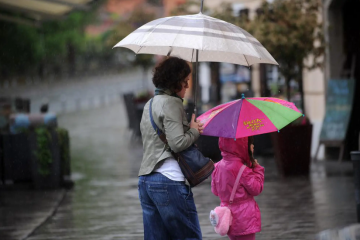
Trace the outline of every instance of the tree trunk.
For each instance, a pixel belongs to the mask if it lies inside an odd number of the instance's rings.
[[[44,78],[45,64],[43,59],[38,65],[37,69],[38,71],[38,75],[41,80],[45,79]]]
[[[290,89],[290,78],[288,77],[285,78],[286,86],[286,91],[287,97],[287,101],[290,101],[291,96]]]
[[[67,57],[68,63],[68,74],[69,76],[73,76],[75,73],[75,47],[72,45],[74,44],[68,43],[68,50],[67,55],[68,53]]]
[[[270,95],[270,90],[268,88],[267,84],[266,69],[266,65],[264,64],[260,64],[260,91],[261,97],[269,97]]]
[[[305,107],[304,100],[303,83],[303,66],[302,64],[298,64],[299,71],[298,76],[299,91],[300,95],[300,106],[304,115],[305,115]]]

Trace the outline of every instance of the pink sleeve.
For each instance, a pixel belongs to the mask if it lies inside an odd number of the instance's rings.
[[[242,180],[243,185],[247,191],[249,193],[254,196],[255,196],[259,195],[262,191],[263,190],[264,178],[264,169],[262,166],[258,165],[253,169],[251,169],[247,168],[245,172],[244,170],[244,175],[243,182]]]
[[[218,196],[218,194],[216,186],[216,181],[215,183],[217,168],[216,169],[217,164],[216,162],[215,167],[215,168],[211,176],[211,191],[212,191],[214,195]]]

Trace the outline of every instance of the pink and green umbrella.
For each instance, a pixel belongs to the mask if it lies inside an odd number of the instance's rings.
[[[278,131],[287,125],[303,115],[296,107],[293,103],[281,99],[268,97],[264,97],[260,98],[244,98],[219,105],[209,110],[197,118],[201,122],[204,124],[204,128],[203,135],[231,138],[239,138]]]

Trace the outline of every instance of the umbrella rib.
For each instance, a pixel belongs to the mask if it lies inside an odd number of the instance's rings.
[[[252,44],[250,40],[249,42],[253,47],[259,56],[260,61],[261,59],[261,55],[258,50],[257,47]],[[240,30],[242,34],[245,34],[244,35],[248,40],[247,34],[244,33],[244,32],[245,30],[239,27]],[[245,57],[245,54],[244,55]]]
[[[241,103],[241,108],[240,107],[239,113],[237,117],[236,129],[235,134],[235,140],[236,138],[237,130],[239,123],[240,119],[241,109],[243,107],[243,104],[245,99],[243,99]]]
[[[244,31],[246,31],[241,28],[233,24],[230,23],[225,25],[230,32],[234,32],[233,31],[229,26],[232,26],[239,29],[242,34],[246,37],[247,40],[248,38],[246,33],[245,35]],[[261,56],[258,51],[256,47],[250,42],[252,41],[249,41],[249,44],[251,44],[258,55]],[[246,56],[245,58],[245,54],[242,54],[246,60],[247,62]],[[248,45],[247,48],[249,48]],[[248,66],[250,66],[249,64]],[[260,58],[261,60],[261,57]]]
[[[250,67],[250,66],[247,59],[245,54],[243,54],[244,57],[246,61],[248,66]]]
[[[140,46],[139,50],[135,53],[138,54],[143,47],[144,46]]]
[[[228,32],[232,32],[232,28],[231,30],[230,27],[227,25],[229,24],[224,24],[224,26],[230,31]],[[245,54],[241,53],[242,57],[243,55],[246,61],[247,62],[246,58],[245,58]],[[240,29],[241,32],[242,29],[241,28],[234,25],[236,27]],[[222,29],[221,31],[223,32]]]

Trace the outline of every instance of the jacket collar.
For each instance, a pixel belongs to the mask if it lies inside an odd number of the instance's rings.
[[[167,95],[175,97],[181,99],[182,102],[184,100],[175,93],[171,92],[171,90],[167,89],[156,88],[155,91],[155,95]]]

